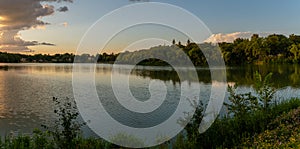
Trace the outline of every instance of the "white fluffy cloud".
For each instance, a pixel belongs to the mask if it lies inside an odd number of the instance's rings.
[[[40,20],[40,18],[54,14],[55,10],[54,6],[46,3],[49,2],[73,2],[73,0],[0,0],[0,50],[11,51],[31,51],[27,46],[44,45],[48,45],[53,46],[54,44],[42,42],[34,41],[25,41],[20,37],[19,32],[23,30],[27,30],[33,28],[40,28],[51,23]],[[68,7],[63,7],[65,11]]]
[[[249,39],[254,34],[259,34],[259,36],[264,37],[269,35],[272,33],[260,33],[244,32],[236,32],[227,34],[220,33],[211,35],[209,38],[204,41],[205,42],[213,43],[226,42],[233,42],[235,39],[240,38],[244,38]]]

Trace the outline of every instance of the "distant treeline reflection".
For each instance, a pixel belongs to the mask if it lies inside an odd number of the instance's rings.
[[[278,64],[254,65],[247,65],[232,67],[227,67],[226,72],[227,78],[227,82],[237,83],[240,86],[249,86],[253,85],[255,79],[254,75],[257,70],[263,76],[264,76],[271,72],[273,73],[271,81],[272,85],[276,88],[281,88],[289,86],[294,87],[300,87],[300,65],[296,64]],[[171,81],[175,84],[180,83],[180,79],[176,71],[172,67],[168,66],[162,66],[164,67],[156,66],[157,67],[149,66],[136,66],[131,72],[132,75],[140,76],[144,78],[156,79],[164,81]],[[42,73],[59,73],[72,74],[72,64],[65,64],[55,65],[47,64],[25,65],[11,65],[9,64],[0,66],[0,71],[6,71],[25,70],[36,71]],[[203,83],[208,84],[216,80],[211,80],[210,68],[196,67],[198,75],[198,80]],[[96,73],[101,72],[105,74],[110,74],[112,70],[113,65],[107,64],[96,64]],[[82,65],[81,69],[85,69],[85,71],[95,71],[90,67],[93,65]],[[117,71],[120,73],[125,73],[126,65],[120,65]],[[182,69],[182,71],[186,71],[188,76],[188,69]],[[186,77],[184,77],[188,80],[196,80]]]
[[[289,64],[283,65],[275,65],[268,64],[270,65],[247,65],[236,67],[228,67],[226,71],[227,78],[227,82],[232,82],[236,83],[241,86],[252,86],[255,82],[255,72],[258,71],[264,76],[271,72],[273,73],[271,81],[273,87],[277,88],[281,88],[289,86],[294,87],[300,87],[300,66],[295,64],[296,65],[287,65]],[[164,70],[152,70],[142,69],[138,69],[133,71],[132,70],[132,74],[144,77],[148,77],[152,79],[157,79],[165,81],[171,81],[175,83],[181,82],[176,71]],[[199,81],[209,85],[212,82],[210,73],[210,69],[197,69],[198,77]]]

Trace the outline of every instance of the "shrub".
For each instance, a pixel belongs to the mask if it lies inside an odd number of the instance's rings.
[[[189,100],[190,104],[195,110],[195,111],[193,116],[190,112],[186,112],[185,115],[185,117],[180,119],[177,121],[180,125],[185,126],[185,128],[187,139],[188,144],[186,144],[186,147],[191,148],[197,147],[198,146],[198,142],[201,141],[199,130],[199,127],[203,117],[203,110],[204,112],[203,104],[202,102],[198,102],[195,100]],[[180,139],[184,139],[183,135],[182,138]],[[177,146],[179,146],[178,144],[177,142]]]
[[[87,123],[79,123],[78,120],[79,113],[77,110],[76,104],[73,100],[73,102],[68,98],[64,98],[66,99],[61,101],[57,98],[53,97],[53,103],[54,101],[56,108],[55,106],[54,112],[57,116],[58,118],[55,122],[55,126],[50,126],[42,125],[42,127],[46,128],[50,134],[53,138],[55,144],[60,148],[74,148],[76,144],[76,140],[80,135],[80,128],[86,124]]]
[[[258,98],[259,100],[262,104],[262,109],[266,111],[268,110],[271,102],[273,98],[275,91],[275,90],[271,85],[270,80],[271,82],[272,73],[267,74],[264,78],[256,70],[255,77],[255,89],[258,95]]]

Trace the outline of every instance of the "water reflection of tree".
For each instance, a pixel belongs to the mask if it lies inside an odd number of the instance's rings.
[[[293,85],[294,84],[300,84],[300,79],[299,81],[300,74],[300,70],[298,66],[294,65],[294,73],[290,74],[290,76],[289,77]]]
[[[294,87],[300,87],[300,65],[292,64],[282,64],[278,65],[274,64],[270,64],[266,65],[247,65],[227,68],[227,82],[234,82],[242,86],[252,86],[254,83],[254,75],[257,70],[262,76],[264,76],[271,72],[273,73],[272,80],[273,87],[277,88],[281,88],[289,86]],[[6,65],[0,66],[0,71],[7,71],[11,70],[16,71],[22,70],[41,73],[43,72],[52,73],[63,73],[70,74],[72,71],[72,65],[64,64],[60,65],[42,64],[40,65]],[[180,79],[178,76],[177,72],[169,67],[159,67],[161,69],[156,69],[157,67],[150,67],[151,69],[146,68],[142,68],[134,69],[131,73],[134,75],[141,76],[145,78],[158,79],[164,81],[172,81],[173,84],[180,83]],[[208,84],[215,80],[211,80],[210,70],[201,68],[197,70],[198,76],[198,80],[203,83]],[[111,73],[112,69],[112,65],[102,65],[104,64],[96,66],[96,72]],[[189,72],[186,70],[184,70],[187,75],[184,79],[188,80],[190,84],[194,79],[188,77]],[[82,65],[83,69],[87,66],[87,70],[91,71],[95,71],[88,65]],[[120,66],[120,73],[122,73],[122,66]]]
[[[172,84],[180,83],[180,81],[188,81],[189,83],[193,82],[194,78],[191,77],[190,73],[192,73],[191,71],[187,71],[183,72],[183,73],[187,74],[182,78],[186,80],[180,80],[180,79],[177,72],[173,70],[145,70],[139,69],[141,70],[136,70],[132,71],[132,74],[139,76],[141,76],[145,78],[148,77],[152,79],[158,79],[164,81],[171,81],[174,83]],[[210,72],[209,70],[205,70],[203,71],[197,71],[199,77],[198,78],[200,82],[207,83],[211,83]]]
[[[264,76],[265,76],[272,71],[273,75],[271,80],[273,87],[277,88],[281,88],[289,86],[294,87],[300,87],[300,65],[246,65],[244,66],[236,67],[232,67],[227,69],[227,82],[234,82],[242,86],[253,86],[255,77],[255,72],[257,71]],[[180,80],[176,71],[172,70],[153,70],[141,69],[137,69],[133,71],[132,70],[132,74],[144,77],[144,78],[148,77],[152,79],[158,79],[164,81],[171,81],[174,83],[180,83]],[[199,81],[206,84],[210,83],[215,80],[211,80],[210,69],[198,69],[197,72]],[[194,81],[189,81],[192,82]]]
[[[236,69],[232,68],[233,69],[227,69],[227,81],[231,82],[235,82],[239,84],[239,85],[250,86],[254,84],[254,76],[256,71],[258,71],[262,76],[266,76],[268,73],[272,72],[273,74],[271,81],[273,85],[273,87],[278,88],[282,88],[287,86],[298,87],[300,86],[300,82],[299,78],[300,76],[299,69],[299,65],[247,65],[249,66],[237,67]]]

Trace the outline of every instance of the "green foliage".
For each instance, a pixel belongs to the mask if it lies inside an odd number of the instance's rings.
[[[189,142],[184,146],[187,148],[196,148],[198,145],[199,141],[201,141],[201,139],[200,134],[198,130],[202,119],[203,117],[203,110],[204,112],[203,103],[201,102],[198,103],[196,100],[189,100],[190,104],[195,110],[194,115],[193,115],[189,112],[184,113],[185,115],[185,117],[180,119],[176,122],[182,126],[185,126],[185,130],[187,134],[186,133],[187,138],[187,142]],[[180,139],[183,139],[184,136],[179,136],[179,138]],[[178,147],[180,146],[177,141],[177,145]],[[181,141],[182,143],[182,140]]]
[[[300,107],[291,111],[283,114],[279,117],[278,117],[268,124],[268,129],[261,133],[256,135],[251,138],[247,138],[243,143],[244,148],[245,147],[258,148],[300,148]],[[253,141],[250,140],[253,139]]]
[[[20,62],[21,58],[22,55],[20,54],[15,54],[3,52],[0,52],[0,62],[16,63]]]
[[[296,108],[300,107],[300,99],[292,99],[281,103],[277,103],[271,102],[275,91],[270,85],[271,73],[263,77],[258,73],[256,72],[255,76],[256,78],[256,96],[251,93],[236,93],[236,86],[230,87],[232,86],[228,86],[229,98],[230,103],[225,103],[230,113],[234,115],[227,115],[228,116],[218,118],[207,131],[202,134],[198,134],[198,128],[202,118],[202,114],[203,109],[201,104],[197,108],[202,110],[196,112],[194,119],[190,118],[191,120],[189,124],[185,129],[187,133],[187,137],[182,136],[178,136],[178,140],[174,142],[175,147],[179,147],[186,146],[183,148],[229,148],[242,147],[241,144],[243,142],[247,142],[251,144],[255,140],[254,136],[258,134],[268,130],[272,121],[282,114]]]
[[[56,54],[52,55],[46,54],[37,54],[33,55],[17,54],[2,52],[0,52],[0,62],[7,63],[21,63],[19,62],[28,63],[73,63],[75,58],[74,54],[67,53],[63,54]],[[88,54],[76,55],[76,62],[85,63],[92,63],[96,62],[107,63],[113,63],[118,55],[118,54],[111,53],[111,54],[104,53],[102,54],[92,55]]]
[[[252,111],[256,110],[258,107],[258,102],[256,97],[251,94],[251,92],[242,94],[237,94],[236,91],[237,86],[236,85],[234,86],[228,86],[228,91],[230,95],[228,101],[229,99],[230,103],[224,103],[227,108],[228,108],[229,112],[229,113],[233,113],[235,117],[242,118],[243,118],[245,114],[247,114]]]
[[[79,113],[77,110],[76,103],[69,100],[71,99],[67,98],[66,99],[61,101],[57,98],[53,97],[53,103],[54,101],[56,107],[54,111],[58,118],[55,122],[55,126],[51,126],[41,125],[45,128],[46,128],[53,138],[54,141],[58,147],[63,148],[73,148],[73,145],[76,144],[75,139],[79,137],[80,133],[80,128],[86,124],[84,123],[79,123],[77,120]]]
[[[255,89],[258,95],[258,98],[261,103],[262,103],[262,107],[264,110],[268,110],[270,104],[272,100],[275,93],[275,89],[272,87],[271,86],[270,82],[272,75],[272,73],[267,74],[264,78],[256,70],[255,77]]]
[[[271,125],[274,120],[282,117],[281,115],[288,112],[293,109],[297,109],[300,105],[300,99],[293,99],[282,102],[276,105],[274,104],[270,105],[268,113],[259,108],[247,113],[242,116],[244,117],[238,117],[234,115],[229,117],[224,117],[217,119],[207,131],[202,134],[195,135],[196,138],[189,139],[183,136],[179,135],[177,139],[174,143],[175,147],[181,148],[183,146],[183,148],[243,148],[247,142],[249,144],[254,144],[253,142],[258,140],[256,136],[260,133],[262,133],[266,131],[270,131],[271,127],[275,128],[275,125]],[[291,129],[285,129],[284,131],[289,134],[294,131]],[[198,127],[191,127],[195,129],[192,131],[194,133],[198,131]],[[297,135],[298,137],[300,133],[295,133],[294,136],[295,140]],[[190,123],[196,126],[200,124]],[[263,139],[259,141],[263,143]],[[197,142],[193,142],[193,140],[197,140]],[[275,136],[274,134],[270,136]]]
[[[219,43],[219,46],[222,52],[222,55],[226,64],[229,65],[238,65],[242,64],[255,63],[259,64],[264,63],[298,63],[299,56],[298,52],[299,46],[296,50],[293,44],[298,45],[299,43],[300,36],[295,35],[291,35],[289,38],[283,35],[277,34],[270,35],[267,37],[259,37],[256,33],[249,39],[244,39],[238,38],[232,43]],[[173,46],[161,46],[153,47],[148,50],[144,50],[132,52],[126,52],[120,54],[122,55],[126,54],[124,63],[130,64],[130,60],[134,60],[141,55],[147,55],[150,57],[155,54],[155,52],[161,53],[165,53],[165,55],[172,59],[170,60],[178,61],[182,55],[178,53],[180,55],[174,55],[166,53],[166,49],[174,48],[178,48],[184,51],[189,57],[195,66],[207,66],[207,60],[218,61],[216,53],[218,52],[210,52],[215,50],[218,47],[209,43],[205,43],[199,44],[193,43],[188,40],[186,45],[182,45],[179,41],[177,45],[173,39]],[[146,63],[146,65],[156,65],[156,61],[151,61],[154,63]],[[203,53],[209,53],[208,55],[204,55]]]
[[[119,133],[109,139],[113,140],[111,141],[114,142],[118,142],[115,144],[121,144],[125,146],[144,146],[144,142],[143,140],[136,137],[132,135],[129,135],[125,133]]]
[[[270,113],[274,116],[277,116],[283,114],[283,113],[288,111],[292,109],[298,109],[296,108],[300,107],[300,99],[294,98],[290,99],[286,101],[283,101],[278,104],[273,104],[271,107],[271,109],[272,113]]]
[[[71,148],[73,149],[77,148],[84,149],[88,149],[92,148],[97,149],[105,149],[114,148],[111,144],[101,139],[93,138],[83,138],[81,137],[75,138],[73,142],[77,142],[70,147],[59,147],[57,146],[55,141],[50,138],[46,132],[43,132],[39,130],[34,130],[40,132],[36,133],[38,132],[33,132],[33,136],[23,135],[15,136],[17,137],[11,136],[7,136],[3,142],[0,138],[0,148],[3,149],[59,149]]]
[[[296,45],[297,44],[292,44],[290,47],[289,51],[293,54],[294,63],[295,61],[296,63],[299,62],[300,58],[300,44]]]
[[[246,39],[237,39],[232,43],[218,43],[222,51],[224,60],[225,60],[226,64],[233,65],[239,64],[254,63],[259,63],[257,64],[266,63],[280,63],[284,62],[287,63],[293,63],[291,62],[297,63],[291,55],[293,50],[290,50],[290,46],[293,44],[299,44],[300,36],[294,35],[290,35],[288,38],[283,35],[274,34],[264,38],[258,36],[254,34],[250,40]]]

